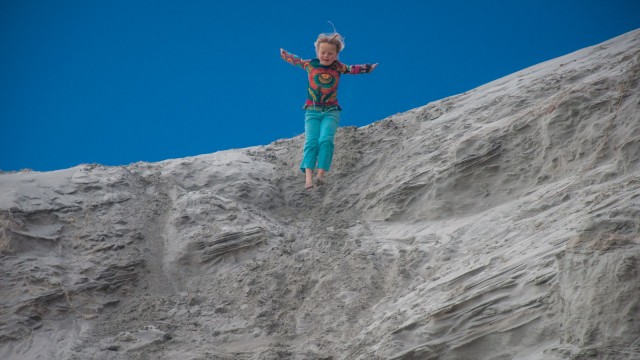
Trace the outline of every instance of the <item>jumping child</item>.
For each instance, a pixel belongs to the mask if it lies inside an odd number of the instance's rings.
[[[338,127],[341,108],[338,103],[337,94],[340,74],[359,74],[368,73],[374,70],[378,64],[348,65],[338,62],[338,54],[345,48],[344,39],[337,31],[329,34],[320,34],[314,44],[317,58],[309,60],[304,60],[299,57],[284,50],[280,49],[282,59],[293,65],[305,69],[308,74],[308,97],[304,105],[305,113],[305,142],[302,162],[300,168],[305,174],[305,188],[310,189],[314,187],[313,180],[313,174],[317,164],[316,185],[321,186],[325,180],[325,172],[329,172],[334,150],[334,136]]]

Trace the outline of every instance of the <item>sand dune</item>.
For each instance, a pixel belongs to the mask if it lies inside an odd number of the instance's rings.
[[[0,174],[0,359],[640,359],[640,29],[600,44],[526,69],[473,90],[396,115],[361,128],[342,127],[337,134],[334,166],[325,186],[306,192],[298,164],[304,139],[300,136],[266,145],[156,163],[138,163],[123,167],[84,165],[60,171]]]

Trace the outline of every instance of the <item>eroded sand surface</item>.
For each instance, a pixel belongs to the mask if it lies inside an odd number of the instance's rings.
[[[0,359],[631,359],[640,359],[640,30],[612,40],[527,69],[468,92],[399,114],[362,128],[342,127],[337,134],[334,166],[325,186],[307,192],[298,168],[303,136],[266,145],[156,163],[138,163],[123,167],[84,165],[51,173],[23,172],[0,174]]]

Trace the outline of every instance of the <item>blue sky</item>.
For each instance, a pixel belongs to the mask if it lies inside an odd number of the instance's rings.
[[[640,27],[640,0],[566,1],[560,0],[480,1],[428,1],[424,0],[307,2],[303,1],[101,0],[1,0],[0,13],[0,169],[6,171],[25,169],[47,171],[71,167],[83,163],[125,165],[139,161],[152,162],[270,143],[278,139],[295,137],[304,131],[302,105],[306,97],[306,73],[279,59],[280,47],[307,59],[314,57],[313,43],[318,33],[331,31],[330,20],[346,38],[346,48],[339,58],[347,64],[380,63],[373,74],[343,76],[338,97],[343,108],[341,126],[362,126],[473,88],[538,63],[605,41]]]

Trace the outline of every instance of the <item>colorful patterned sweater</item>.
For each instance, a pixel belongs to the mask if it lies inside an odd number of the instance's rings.
[[[337,60],[332,64],[328,66],[321,65],[319,59],[304,60],[299,57],[282,49],[281,54],[282,59],[291,64],[302,68],[306,70],[308,74],[308,97],[303,108],[325,108],[334,107],[341,109],[338,103],[337,96],[337,91],[341,74],[361,74],[371,72],[372,64],[354,65],[346,65]]]

